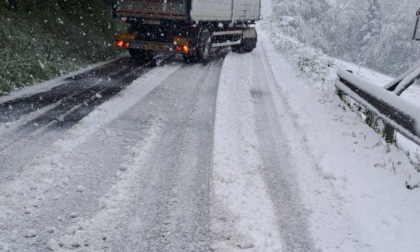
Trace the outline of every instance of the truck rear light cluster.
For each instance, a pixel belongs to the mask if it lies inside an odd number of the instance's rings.
[[[185,45],[181,46],[176,46],[176,51],[179,52],[189,53],[191,50],[191,48],[189,46]]]
[[[115,43],[115,46],[119,48],[129,48],[131,44],[129,43],[131,42],[121,40],[117,40]]]

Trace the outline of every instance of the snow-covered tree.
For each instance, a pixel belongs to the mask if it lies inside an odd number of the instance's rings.
[[[397,75],[419,60],[420,43],[411,40],[415,22],[415,13],[419,6],[415,1],[409,0],[396,1],[392,0],[369,0],[365,1],[355,0],[336,0],[320,1],[310,0],[306,1],[298,0],[278,0],[274,9],[274,16],[283,32],[315,47],[321,49],[329,55],[360,64],[390,74]]]

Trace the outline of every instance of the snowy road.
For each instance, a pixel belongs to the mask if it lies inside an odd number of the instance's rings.
[[[97,251],[230,251],[245,249],[260,251],[298,250],[309,251],[314,249],[307,224],[307,215],[303,209],[294,176],[290,169],[287,147],[279,134],[281,130],[267,82],[273,82],[264,52],[260,47],[253,54],[229,55],[227,62],[222,58],[216,58],[205,64],[185,64],[175,59],[155,68],[138,65],[127,59],[121,59],[86,73],[72,77],[48,90],[3,102],[1,108],[2,141],[0,147],[1,170],[0,201],[0,241],[3,250],[20,251],[59,251],[64,250]],[[236,183],[249,188],[239,188],[228,197],[238,197],[231,202],[224,198],[224,193],[234,190]],[[249,202],[245,192],[251,190],[261,205]],[[253,231],[254,227],[265,229],[266,238]],[[242,231],[241,222],[252,220],[248,228]],[[239,202],[244,205],[237,210],[230,208]],[[231,177],[222,178],[225,171],[232,172]],[[231,146],[226,150],[222,150],[226,144]],[[248,178],[243,173],[249,171]],[[234,158],[231,163],[225,161]],[[246,185],[240,184],[245,179]]]
[[[184,65],[179,62],[173,62],[174,66],[152,71],[146,67],[134,65],[115,70],[116,66],[133,62],[126,60],[117,61],[95,72],[76,77],[68,83],[58,86],[47,92],[7,102],[2,105],[3,130],[1,152],[2,165],[1,188],[1,237],[15,244],[19,251],[44,251],[48,249],[75,249],[89,244],[88,249],[118,251],[162,251],[168,249],[175,251],[206,251],[209,245],[208,230],[208,186],[213,135],[214,107],[222,59],[216,59],[205,65]],[[94,127],[85,121],[77,122],[146,71],[150,71],[150,77],[143,86],[137,81],[137,93],[128,101],[123,98],[116,98],[110,106],[120,106],[121,111],[105,114],[114,118],[94,120]],[[80,220],[85,220],[90,224],[79,232],[71,232],[87,223]],[[101,212],[113,215],[105,218]],[[84,136],[85,127],[90,132]],[[64,139],[60,144],[56,139]]]

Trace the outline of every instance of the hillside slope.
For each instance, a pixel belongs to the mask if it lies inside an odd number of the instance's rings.
[[[42,2],[36,1],[19,1],[17,6],[11,7],[0,5],[0,65],[5,67],[0,71],[0,95],[43,80],[48,79],[79,68],[87,64],[104,60],[116,54],[112,44],[116,26],[110,15],[110,5],[101,0],[92,1],[64,1],[52,2],[46,1]]]

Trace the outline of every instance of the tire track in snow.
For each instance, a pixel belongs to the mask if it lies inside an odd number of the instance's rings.
[[[330,144],[330,135],[324,133],[324,139],[312,139],[311,134],[318,134],[317,127],[325,127],[325,123],[306,124],[316,118],[318,113],[335,113],[335,110],[325,110],[323,101],[319,104],[318,96],[314,95],[313,99],[298,101],[304,97],[310,97],[313,91],[312,85],[306,86],[303,79],[299,78],[299,72],[282,55],[269,55],[275,50],[273,45],[268,41],[268,37],[263,32],[262,52],[268,66],[266,68],[268,76],[272,76],[276,82],[272,82],[269,86],[271,93],[280,98],[273,100],[280,117],[283,127],[288,134],[284,135],[284,139],[288,144],[292,151],[296,172],[305,204],[311,212],[308,220],[313,238],[318,250],[335,251],[369,251],[369,245],[357,237],[360,231],[351,212],[347,212],[344,206],[342,191],[347,189],[345,179],[339,178],[325,169],[323,147],[315,146],[321,144]],[[311,114],[301,114],[300,107],[309,105],[313,104],[314,108],[307,110],[314,112]],[[338,134],[332,130],[331,135]],[[353,124],[348,122],[345,124]],[[336,169],[331,167],[328,169]]]
[[[219,85],[215,129],[214,152],[213,156],[214,160],[212,179],[211,206],[211,213],[212,251],[228,252],[242,251],[248,249],[252,251],[281,251],[282,247],[281,236],[277,229],[275,212],[261,174],[262,162],[258,152],[258,145],[254,122],[254,110],[250,93],[252,82],[251,70],[253,66],[251,60],[252,54],[231,54],[226,57]]]
[[[97,213],[89,219],[82,219],[66,229],[73,231],[57,239],[52,238],[48,240],[47,245],[50,250],[55,251],[66,251],[85,246],[89,248],[89,251],[97,251],[108,250],[107,240],[116,234],[112,233],[122,224],[123,216],[129,213],[131,207],[136,193],[137,184],[141,176],[148,172],[145,168],[148,165],[144,162],[152,155],[153,148],[162,133],[162,121],[157,118],[150,118],[149,127],[145,128],[142,134],[144,137],[142,141],[132,147],[125,159],[121,164],[115,176],[117,179],[108,191],[99,201],[99,209]],[[136,220],[133,223],[140,221]]]
[[[252,68],[253,80],[254,85],[251,91],[251,94],[254,100],[254,106],[256,114],[256,127],[260,145],[259,152],[263,161],[264,168],[262,170],[265,182],[268,188],[275,210],[279,227],[283,240],[283,247],[284,251],[316,251],[310,232],[308,221],[309,213],[305,208],[301,198],[295,172],[294,172],[290,149],[283,135],[285,134],[280,123],[279,115],[277,111],[273,100],[273,96],[269,88],[269,83],[276,83],[261,46],[259,46],[256,53],[252,58],[254,67]]]
[[[209,221],[208,198],[208,179],[211,160],[212,131],[214,105],[219,75],[223,60],[217,59],[206,65],[195,64],[185,66],[158,87],[146,102],[153,102],[154,106],[149,113],[160,115],[163,122],[161,135],[152,150],[152,154],[143,163],[145,169],[140,177],[131,209],[109,243],[110,251],[209,251],[208,225]]]
[[[176,190],[178,203],[172,210],[172,230],[170,250],[174,251],[208,252],[210,240],[209,233],[209,177],[211,172],[212,156],[215,107],[219,78],[222,67],[223,60],[219,60],[211,64],[210,68],[199,82],[201,84],[196,94],[192,112],[189,117],[188,122],[188,127],[185,133],[184,140],[182,147],[182,156],[180,160],[180,171]]]
[[[73,96],[75,96],[93,87],[93,88],[102,81],[117,80],[121,78],[141,66],[130,59],[126,58],[122,58],[114,62],[109,63],[85,73],[66,78],[62,81],[63,83],[48,90],[7,101],[0,103],[0,123],[9,122],[19,119],[27,115],[43,108],[64,100],[71,100]]]

